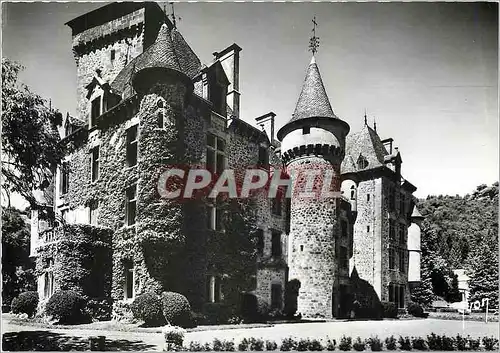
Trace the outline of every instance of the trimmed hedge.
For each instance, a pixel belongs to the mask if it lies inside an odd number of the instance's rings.
[[[191,310],[189,302],[187,298],[183,295],[179,293],[173,292],[163,292],[161,296],[162,305],[163,309],[163,315],[170,325],[179,326],[186,328],[192,326],[191,319]]]
[[[160,326],[165,324],[165,319],[163,313],[162,302],[160,298],[154,293],[150,292],[151,293],[145,293],[137,296],[132,303],[131,308],[134,318],[139,319],[144,321],[146,325],[151,326]]]
[[[84,313],[85,303],[84,298],[74,291],[70,290],[61,290],[55,292],[48,300],[45,310],[46,314],[50,316],[54,319],[63,324],[74,324],[83,322],[85,317]]]
[[[39,300],[38,293],[35,291],[28,291],[22,293],[11,301],[11,310],[14,314],[23,313],[28,314],[28,317],[32,317],[36,313],[37,307]]]

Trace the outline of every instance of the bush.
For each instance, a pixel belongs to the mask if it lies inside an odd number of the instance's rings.
[[[446,351],[451,351],[455,350],[455,339],[452,337],[448,337],[444,335],[443,334],[442,341],[442,349]]]
[[[411,350],[412,348],[411,342],[409,337],[404,337],[400,336],[398,341],[401,350]]]
[[[328,337],[325,347],[327,351],[334,351],[336,348],[336,340],[334,339],[329,339]]]
[[[277,348],[277,343],[275,341],[267,340],[266,340],[265,344],[266,348],[266,351],[275,351]]]
[[[296,350],[297,348],[297,342],[292,338],[284,338],[282,341],[280,348],[280,351],[289,351]]]
[[[164,339],[167,345],[173,344],[176,348],[182,347],[183,342],[185,334],[185,330],[182,328],[175,326],[169,325],[167,325],[162,328],[162,332],[164,336]]]
[[[383,345],[382,341],[376,336],[374,337],[370,337],[372,338],[368,339],[368,344],[370,347],[371,351],[382,351]]]
[[[391,336],[385,339],[385,343],[387,350],[396,350],[397,348],[397,342],[394,336],[391,335]]]
[[[469,336],[467,336],[467,338],[469,345],[469,349],[474,350],[479,350],[480,344],[480,339],[474,339]]]
[[[339,345],[339,349],[343,351],[347,351],[351,350],[352,346],[352,341],[351,337],[342,336]]]
[[[165,319],[163,315],[162,308],[162,303],[160,298],[154,293],[150,292],[139,295],[135,298],[131,306],[132,313],[136,319],[139,319],[144,321],[146,325],[151,326],[159,326],[165,324]]]
[[[248,348],[250,344],[249,340],[245,338],[243,338],[243,339],[238,345],[238,351],[244,351],[248,350]]]
[[[203,351],[204,349],[203,345],[196,341],[191,341],[189,347],[189,351],[198,352]]]
[[[427,336],[427,340],[428,348],[431,350],[443,350],[443,344],[441,336],[436,335],[435,333],[430,333],[432,334]]]
[[[263,351],[264,346],[264,342],[262,339],[258,338],[253,338],[253,336],[250,340],[250,347],[249,347],[251,351]]]
[[[366,347],[366,344],[364,340],[363,340],[358,336],[353,344],[353,346],[354,350],[359,351],[364,351]]]
[[[71,324],[79,323],[83,321],[84,317],[85,300],[77,293],[71,290],[61,290],[55,292],[49,299],[45,309],[47,314],[60,323]]]
[[[22,293],[11,301],[11,310],[14,314],[23,313],[27,314],[31,318],[36,312],[37,307],[39,300],[38,293],[35,291],[28,291]]]
[[[230,316],[230,311],[227,306],[221,303],[206,303],[203,307],[203,314],[205,319],[204,324],[213,325],[227,324]]]
[[[493,351],[499,340],[493,337],[483,337],[482,340],[485,350],[489,351]]]
[[[297,345],[297,351],[307,351],[308,349],[309,343],[309,339],[300,339]]]
[[[266,301],[262,298],[252,293],[243,293],[241,300],[241,313],[243,317],[246,322],[260,322],[264,321],[268,318],[269,312],[269,307]]]
[[[467,350],[467,338],[465,338],[459,335],[457,335],[455,339],[456,340],[457,350],[459,351],[463,351]]]
[[[212,347],[214,351],[223,351],[223,344],[219,339],[215,338],[214,338],[213,342]]]
[[[396,303],[388,302],[384,302],[381,302],[382,308],[382,314],[384,318],[397,318],[398,310],[398,309],[395,304]]]
[[[229,341],[230,340],[224,340],[222,344],[223,348],[224,351],[231,352],[235,351],[235,345],[233,340]]]
[[[186,297],[181,294],[173,292],[163,292],[161,296],[163,313],[164,317],[170,325],[172,325],[184,327],[188,327],[192,326],[191,317],[190,313],[191,311],[190,305]]]
[[[412,338],[412,348],[418,350],[427,350],[427,347],[424,339],[420,337],[414,337],[416,338]]]
[[[110,298],[92,298],[87,301],[84,310],[86,315],[91,318],[92,321],[107,321],[111,320],[113,307],[113,300]]]
[[[425,317],[423,308],[420,304],[412,302],[409,302],[407,306],[407,310],[409,314],[415,317]]]
[[[316,339],[312,339],[309,343],[308,348],[309,351],[323,351],[324,348],[320,341]]]

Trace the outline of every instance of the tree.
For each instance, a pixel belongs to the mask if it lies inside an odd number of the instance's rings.
[[[449,302],[460,302],[462,298],[462,296],[459,290],[458,285],[458,277],[455,273],[453,276],[450,288],[448,292],[446,300]]]
[[[34,271],[34,263],[30,258],[30,234],[22,213],[18,210],[13,208],[5,208],[2,214],[2,300],[4,305],[9,305],[13,298],[25,291],[32,290],[36,290]]]
[[[33,194],[33,189],[46,190],[50,184],[55,169],[60,163],[64,155],[64,146],[59,143],[60,139],[56,127],[62,123],[62,115],[58,112],[45,106],[46,101],[32,91],[24,84],[18,82],[18,74],[24,68],[19,64],[4,58],[2,64],[2,189],[10,203],[10,194],[14,192],[18,193],[27,200],[32,208],[36,208],[36,200]]]
[[[481,299],[489,298],[489,308],[498,308],[498,252],[496,246],[489,246],[489,244],[482,244],[482,245],[474,249],[470,262],[470,267],[469,274],[471,278],[469,283],[470,289],[470,301],[483,300]]]

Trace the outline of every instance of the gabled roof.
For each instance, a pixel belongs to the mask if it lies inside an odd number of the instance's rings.
[[[313,56],[308,68],[301,92],[296,105],[295,111],[290,122],[312,117],[325,117],[338,119],[332,109],[317,65],[314,56]]]
[[[376,131],[367,125],[364,125],[361,131],[346,136],[346,157],[343,162],[341,167],[342,173],[359,171],[357,162],[361,155],[368,163],[366,168],[363,168],[363,170],[371,169],[385,165],[384,161],[384,157],[388,155],[387,151]]]
[[[100,71],[94,75],[90,83],[85,86],[88,92],[87,93],[87,99],[89,99],[96,86],[98,85],[104,90],[108,90],[109,86],[108,82],[101,77],[100,76]]]
[[[200,71],[202,66],[199,59],[178,31],[174,27],[171,31],[165,23],[159,30],[157,38],[154,43],[150,46],[142,53],[135,58],[119,73],[111,84],[112,90],[116,93],[122,93],[126,97],[131,95],[135,92],[131,86],[132,78],[138,71],[149,68],[165,68],[177,71],[184,74],[192,80]]]

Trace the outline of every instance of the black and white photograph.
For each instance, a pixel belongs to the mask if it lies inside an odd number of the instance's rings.
[[[493,2],[1,2],[2,105],[1,109],[2,351],[499,351],[499,56],[499,3]]]

